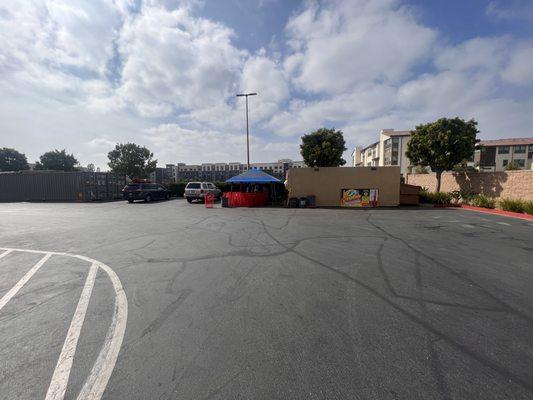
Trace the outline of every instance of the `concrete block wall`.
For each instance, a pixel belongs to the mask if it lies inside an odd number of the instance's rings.
[[[533,171],[525,170],[520,170],[516,171],[496,172],[480,172],[458,173],[446,172],[442,174],[441,187],[441,191],[448,192],[460,190],[465,192],[480,193],[493,198],[513,198],[527,200],[533,200]],[[434,192],[436,188],[436,178],[434,173],[428,174],[407,174],[406,179],[406,183],[425,187]]]

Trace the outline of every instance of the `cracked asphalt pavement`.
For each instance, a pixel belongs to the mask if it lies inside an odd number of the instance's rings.
[[[0,204],[0,247],[60,252],[86,256],[106,264],[116,273],[124,288],[128,305],[127,326],[117,361],[102,399],[533,399],[533,222],[460,210],[422,208],[355,210],[331,209],[207,209],[202,205],[175,200],[166,202],[128,204],[123,202],[70,204],[20,203]],[[87,273],[86,267],[75,260],[58,256],[42,267],[0,312],[0,399],[39,399],[45,396]],[[76,398],[102,346],[111,318],[114,300],[112,285],[98,274],[78,343],[65,398]],[[0,298],[4,295],[40,257],[27,253],[9,254],[0,260]]]

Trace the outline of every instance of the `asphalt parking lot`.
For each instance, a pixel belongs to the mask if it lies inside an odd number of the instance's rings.
[[[460,210],[415,208],[359,210],[321,209],[206,209],[202,205],[178,201],[130,204],[124,202],[67,204],[22,203],[0,204],[0,399],[18,399],[248,399],[533,399],[533,222]]]

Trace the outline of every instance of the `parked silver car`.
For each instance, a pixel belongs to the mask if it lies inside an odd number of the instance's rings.
[[[216,187],[213,183],[209,182],[190,182],[185,186],[184,196],[190,204],[194,200],[199,200],[203,201],[206,194],[211,193],[217,201],[221,198],[222,194],[221,190]]]

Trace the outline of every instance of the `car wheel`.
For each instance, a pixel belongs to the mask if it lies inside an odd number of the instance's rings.
[[[191,198],[187,198],[187,202],[190,203],[192,203],[192,199]]]
[[[133,203],[133,200],[131,199],[126,200],[129,202],[127,203]]]
[[[145,198],[146,203],[147,202],[151,202],[152,200],[152,199],[151,195],[147,195]]]

